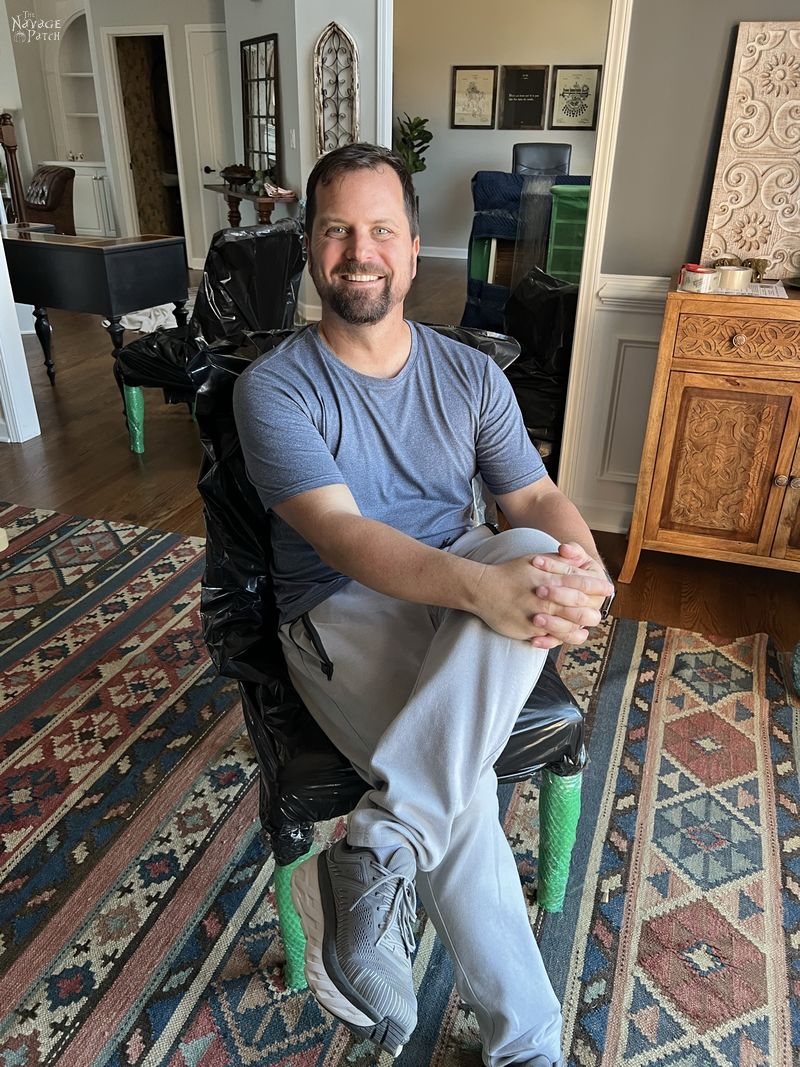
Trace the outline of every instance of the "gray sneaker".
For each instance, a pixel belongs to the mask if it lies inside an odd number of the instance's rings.
[[[292,876],[292,895],[306,938],[305,971],[309,985],[320,1004],[359,1035],[368,1038],[397,1057],[417,1023],[417,1008],[412,979],[411,956],[414,948],[413,925],[417,906],[413,881],[416,871],[412,851],[400,845],[385,867],[370,849],[350,847],[343,840],[297,867]]]

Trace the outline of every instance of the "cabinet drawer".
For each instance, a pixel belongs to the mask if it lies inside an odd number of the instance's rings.
[[[682,314],[679,319],[673,356],[713,361],[752,363],[763,365],[800,367],[800,321],[784,320],[744,316],[717,316],[694,314]]]

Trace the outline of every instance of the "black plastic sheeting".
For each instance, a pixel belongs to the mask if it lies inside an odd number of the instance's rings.
[[[281,649],[270,572],[269,522],[256,492],[248,480],[233,416],[232,395],[235,379],[256,356],[275,347],[293,331],[251,334],[242,345],[222,344],[197,354],[188,370],[197,393],[196,412],[204,453],[198,485],[204,506],[207,539],[206,566],[201,591],[201,608],[204,636],[212,658],[220,673],[239,682],[245,719],[261,771],[260,817],[279,864],[288,864],[310,848],[314,822],[347,814],[368,787],[318,728],[290,684]],[[578,772],[585,763],[582,716],[549,659],[541,678],[520,715],[515,731],[495,767],[502,781],[525,779],[536,769],[546,765],[564,776]],[[517,347],[513,341],[455,327],[442,327],[442,331],[497,355],[501,362],[515,356]]]
[[[192,396],[193,386],[187,372],[187,363],[210,345],[223,341],[241,344],[249,332],[291,327],[293,320],[305,258],[303,231],[299,221],[283,219],[273,224],[222,230],[215,234],[210,245],[192,314],[185,328],[162,329],[135,339],[121,351],[116,361],[117,375],[129,386],[160,387],[182,399]]]
[[[539,268],[532,268],[515,288],[505,307],[505,330],[521,343],[521,356],[507,372],[522,412],[524,422],[532,440],[545,452],[544,463],[552,477],[556,476],[562,434],[579,286],[551,277]],[[541,442],[552,444],[550,449],[541,448]]]

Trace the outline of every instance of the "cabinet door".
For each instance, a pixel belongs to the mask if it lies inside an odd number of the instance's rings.
[[[645,537],[666,549],[673,545],[689,551],[694,547],[726,558],[729,553],[770,554],[785,490],[772,482],[778,470],[788,470],[794,455],[800,419],[800,384],[709,374],[672,372],[668,388]]]
[[[81,170],[75,168],[76,172],[73,190],[73,203],[76,234],[80,235],[101,237],[106,236],[107,229],[98,192],[99,179],[98,174],[103,172],[92,169]]]
[[[786,474],[789,479],[775,537],[772,553],[777,558],[800,561],[800,442],[799,440],[792,464],[784,471],[779,470],[778,474]]]

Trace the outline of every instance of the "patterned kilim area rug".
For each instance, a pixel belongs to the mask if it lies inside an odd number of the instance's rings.
[[[0,1067],[36,1067],[40,1065],[360,1067],[386,1062],[325,1015],[307,993],[288,993],[283,985],[272,883],[273,864],[258,835],[256,770],[232,684],[216,678],[202,646],[197,610],[203,542],[126,525],[0,504],[0,520],[13,544],[0,561],[0,647],[3,703],[0,726]],[[611,621],[585,647],[560,654],[562,674],[587,712],[590,758],[569,896],[562,916],[542,916],[535,907],[537,783],[503,789],[501,805],[549,972],[565,1007],[565,1044],[573,1067],[790,1065],[800,1049],[800,824],[793,713],[778,657],[765,636],[720,641],[647,623]],[[420,915],[415,966],[422,1020],[397,1067],[463,1067],[480,1062],[475,1021],[453,994],[450,964],[424,915]],[[321,842],[344,831],[339,822],[318,828]]]

